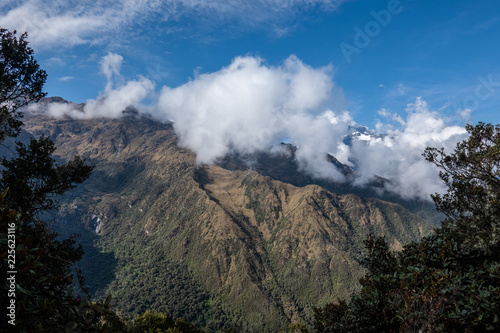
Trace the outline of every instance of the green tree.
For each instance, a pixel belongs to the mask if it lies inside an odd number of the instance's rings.
[[[34,58],[33,51],[28,45],[26,32],[18,38],[15,31],[11,32],[0,27],[0,94],[0,144],[7,136],[14,137],[19,134],[22,124],[22,113],[18,111],[22,107],[33,101],[37,101],[46,95],[42,90],[44,84],[47,76],[46,72],[40,69],[38,64]]]
[[[58,198],[90,175],[92,167],[85,165],[83,160],[77,157],[67,163],[59,164],[51,157],[55,149],[54,143],[45,137],[34,139],[27,145],[18,142],[12,159],[1,157],[0,176],[0,233],[1,239],[0,270],[8,273],[9,279],[2,281],[2,309],[11,308],[1,321],[1,331],[42,332],[109,331],[110,327],[106,320],[111,321],[114,317],[108,313],[110,298],[102,303],[91,302],[90,296],[85,299],[74,294],[72,269],[83,253],[81,247],[76,245],[74,238],[60,239],[43,218],[45,212],[58,209]],[[17,38],[15,33],[0,28],[0,144],[5,138],[18,136],[22,125],[22,113],[20,108],[45,96],[42,88],[47,74],[39,67],[28,44],[26,33]]]
[[[174,321],[171,316],[165,313],[156,312],[152,312],[148,310],[141,315],[136,317],[134,321],[134,328],[136,332],[147,333],[203,333],[203,331],[194,325],[189,323],[182,319],[178,319]]]
[[[5,199],[5,203],[22,214],[24,219],[34,221],[40,218],[41,213],[58,209],[58,198],[66,192],[87,179],[91,175],[92,167],[85,164],[84,160],[77,156],[72,160],[64,164],[57,164],[52,156],[56,148],[51,140],[43,136],[37,139],[31,138],[29,146],[17,141],[16,148],[16,157],[9,159],[5,157],[0,158],[0,162],[4,169],[1,174],[0,187],[4,189],[9,188],[9,194]]]
[[[438,210],[446,215],[446,219],[442,225],[447,228],[453,228],[455,237],[460,243],[463,250],[488,254],[498,253],[500,240],[498,217],[500,216],[500,125],[494,126],[490,124],[480,123],[476,126],[467,125],[466,129],[470,134],[469,139],[459,143],[452,154],[447,155],[443,149],[427,148],[424,154],[427,160],[435,164],[441,169],[440,176],[449,189],[445,195],[436,194],[432,196]]]
[[[448,188],[447,193],[433,195],[437,210],[444,213],[446,217],[435,233],[419,241],[406,245],[401,252],[392,252],[383,238],[370,237],[366,242],[368,253],[363,263],[368,273],[360,280],[361,290],[348,302],[340,301],[315,310],[315,327],[318,332],[467,332],[500,331],[500,240],[498,231],[500,226],[499,194],[500,188],[500,126],[480,123],[475,126],[467,125],[469,138],[459,143],[453,153],[447,154],[443,149],[427,148],[424,153],[426,159],[441,169],[440,176]]]

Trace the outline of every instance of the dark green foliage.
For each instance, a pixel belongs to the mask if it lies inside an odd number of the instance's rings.
[[[458,144],[453,154],[447,156],[442,149],[428,148],[424,154],[427,160],[435,164],[443,170],[439,174],[449,189],[445,195],[433,195],[432,197],[436,204],[437,209],[445,214],[447,218],[443,224],[444,228],[453,228],[458,242],[463,243],[461,248],[491,254],[499,249],[500,239],[498,219],[500,215],[500,125],[494,126],[490,124],[479,123],[476,127],[467,125],[467,130],[471,135],[469,139]]]
[[[427,160],[442,168],[441,177],[448,187],[446,195],[432,195],[438,210],[446,215],[441,227],[432,235],[405,246],[403,251],[395,253],[390,251],[385,239],[370,237],[366,242],[368,253],[363,263],[368,273],[359,281],[363,289],[348,302],[340,301],[315,310],[315,327],[318,332],[477,332],[500,330],[500,240],[499,236],[500,218],[499,202],[500,186],[500,127],[480,123],[476,126],[468,125],[469,139],[459,143],[452,154],[448,155],[442,150],[427,148],[424,154]]]
[[[113,283],[111,283],[106,292],[113,292],[116,309],[129,317],[133,314],[143,313],[148,310],[169,314],[174,321],[178,318],[184,318],[191,323],[210,331],[219,331],[230,328],[235,321],[224,308],[220,302],[211,298],[210,294],[196,281],[185,266],[167,259],[167,255],[161,246],[147,244],[141,235],[131,234],[128,238],[131,245],[133,241],[138,245],[129,247],[134,251],[132,256],[126,256],[122,262],[125,266],[120,268]]]
[[[139,331],[144,332],[150,332],[154,333],[159,332],[163,332],[170,328],[174,327],[174,320],[167,314],[163,313],[151,312],[148,310],[141,315],[135,318],[134,322],[135,326]]]
[[[1,164],[4,168],[0,182],[0,188],[10,188],[10,194],[6,197],[5,203],[22,214],[25,219],[35,217],[40,212],[53,210],[58,208],[56,197],[63,194],[88,178],[92,170],[91,166],[85,165],[84,160],[77,156],[71,161],[65,164],[56,164],[52,156],[56,148],[51,140],[43,136],[37,139],[32,139],[28,147],[18,141],[16,149],[16,157],[9,160],[4,157],[0,159]]]
[[[19,108],[26,105],[32,101],[37,101],[47,94],[41,91],[47,76],[45,71],[41,70],[33,55],[33,51],[28,45],[26,32],[18,38],[15,31],[11,32],[5,29],[0,28],[0,92],[0,143],[7,137],[14,137],[18,135],[22,124],[21,120],[22,114],[18,112]]]
[[[29,146],[17,144],[16,157],[10,160],[1,158],[0,189],[2,193],[0,200],[0,271],[9,273],[9,280],[2,281],[1,294],[8,297],[2,297],[2,308],[7,308],[7,303],[15,306],[15,311],[11,312],[10,324],[5,316],[1,321],[1,331],[12,331],[14,323],[16,331],[25,332],[69,332],[82,331],[103,332],[111,327],[101,320],[109,305],[110,297],[103,303],[95,303],[89,299],[83,299],[73,294],[73,285],[72,267],[82,256],[82,248],[76,245],[73,238],[59,239],[44,220],[40,219],[43,212],[57,208],[57,197],[85,180],[93,168],[84,165],[83,160],[77,158],[66,164],[56,164],[51,156],[55,149],[54,143],[43,137],[37,140],[32,140]],[[20,132],[22,114],[18,112],[19,108],[44,96],[41,90],[46,76],[32,56],[33,51],[27,46],[26,33],[17,39],[14,34],[0,28],[1,41],[0,58],[0,142],[10,136],[15,136]]]
[[[174,321],[168,314],[155,312],[150,312],[149,310],[134,319],[134,328],[136,332],[153,333],[201,333],[205,332],[195,326],[189,323],[182,319],[178,319]]]
[[[289,333],[309,333],[309,331],[306,325],[302,323],[294,323],[296,324],[291,324],[289,328]]]
[[[83,299],[73,294],[71,269],[74,263],[80,259],[82,252],[81,247],[76,247],[74,238],[59,240],[56,233],[50,231],[46,224],[41,221],[26,220],[24,216],[6,205],[3,194],[0,198],[0,213],[1,243],[0,268],[3,272],[12,271],[12,258],[15,258],[14,266],[16,273],[9,276],[15,276],[15,304],[16,308],[15,319],[16,328],[22,332],[64,332],[67,328],[72,332],[78,329],[85,331],[102,331],[105,326],[100,319],[102,314],[108,307],[109,301],[102,304],[92,302],[88,299]],[[15,230],[15,247],[10,247],[13,243],[7,241],[12,239],[7,234],[8,227]],[[7,295],[10,290],[8,283],[2,283],[2,294]],[[4,318],[1,323],[3,329],[13,328]],[[4,298],[2,306],[7,307],[5,302],[11,299]]]
[[[342,323],[343,319],[349,311],[349,306],[345,300],[340,300],[336,303],[330,303],[322,308],[315,308],[315,330],[319,332],[329,332],[340,331],[343,327]]]

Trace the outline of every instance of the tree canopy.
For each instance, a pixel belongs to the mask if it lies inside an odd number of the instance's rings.
[[[0,132],[0,143],[8,136],[14,137],[19,134],[22,124],[22,113],[18,111],[22,107],[33,101],[37,101],[44,97],[46,93],[42,91],[47,75],[45,71],[41,69],[34,57],[32,49],[28,45],[27,32],[18,37],[16,35],[16,31],[11,32],[5,29],[0,27]]]
[[[43,219],[43,213],[58,208],[58,197],[89,177],[92,167],[85,165],[84,160],[78,157],[66,163],[58,164],[52,157],[55,147],[53,142],[46,137],[32,138],[28,145],[17,142],[13,158],[1,157],[0,178],[0,215],[1,253],[0,270],[8,273],[9,280],[2,282],[2,295],[9,295],[2,298],[3,308],[8,308],[9,316],[2,319],[1,324],[2,330],[9,331],[14,330],[22,332],[58,332],[84,330],[99,331],[105,327],[100,317],[109,303],[94,303],[88,298],[84,299],[76,295],[73,288],[73,267],[83,254],[81,247],[76,245],[74,238],[60,239]],[[0,28],[0,144],[6,137],[16,137],[21,130],[22,122],[21,108],[31,102],[36,102],[46,95],[42,89],[47,74],[39,66],[33,56],[33,51],[28,45],[26,33],[17,38],[15,31],[11,32]]]
[[[446,215],[441,226],[433,234],[419,241],[406,245],[402,251],[393,253],[383,238],[369,237],[365,243],[368,253],[363,263],[368,273],[360,280],[362,289],[349,302],[342,300],[315,310],[315,329],[319,332],[467,332],[500,331],[500,212],[499,208],[500,178],[500,126],[480,123],[475,126],[467,125],[469,138],[457,144],[455,151],[448,155],[443,149],[427,148],[423,154],[426,159],[441,169],[440,176],[448,188],[447,193],[432,196],[438,210]]]

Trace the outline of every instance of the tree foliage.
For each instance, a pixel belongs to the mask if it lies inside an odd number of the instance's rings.
[[[433,234],[419,241],[406,245],[402,252],[392,252],[384,239],[371,237],[365,242],[368,253],[363,263],[368,272],[360,281],[362,288],[348,303],[342,300],[316,310],[315,327],[318,332],[467,332],[500,331],[500,240],[499,236],[500,216],[499,206],[500,180],[500,126],[481,123],[475,126],[468,125],[469,138],[459,143],[453,153],[447,154],[443,149],[427,148],[424,153],[425,159],[441,168],[440,176],[449,189],[444,195],[436,194],[432,196],[438,210],[446,215],[441,227]]]
[[[0,142],[9,136],[14,137],[18,135],[22,125],[22,114],[18,109],[33,101],[37,101],[46,95],[42,90],[44,84],[47,76],[46,72],[39,68],[39,66],[33,55],[33,51],[28,45],[27,34],[25,33],[18,37],[16,35],[16,31],[11,32],[0,27],[0,132]]]
[[[165,313],[157,312],[152,312],[148,310],[141,315],[136,317],[134,321],[134,329],[136,332],[153,333],[203,333],[204,331],[182,319],[175,320],[169,315]]]
[[[76,155],[73,160],[63,164],[57,164],[52,155],[56,148],[51,140],[43,136],[37,139],[30,139],[29,146],[17,141],[16,157],[9,159],[5,157],[0,158],[1,164],[4,168],[0,182],[0,188],[10,188],[10,193],[5,199],[5,203],[22,214],[25,219],[36,218],[39,213],[58,209],[57,198],[88,178],[92,170],[91,166],[85,165],[85,161]]]
[[[466,125],[471,138],[458,144],[453,154],[448,155],[441,149],[427,148],[424,154],[427,160],[441,168],[440,176],[448,188],[448,192],[443,195],[436,194],[432,196],[438,210],[446,215],[447,219],[444,223],[444,228],[452,228],[458,241],[462,243],[462,248],[475,252],[491,253],[498,250],[500,241],[498,217],[500,216],[500,125],[494,126],[490,124],[480,123],[476,126]]]
[[[81,247],[76,245],[74,238],[60,239],[43,219],[43,213],[57,208],[57,198],[86,179],[93,168],[85,165],[83,160],[78,157],[67,163],[57,164],[52,157],[55,147],[49,139],[42,137],[38,139],[32,139],[29,145],[17,143],[15,157],[9,159],[2,156],[0,172],[0,228],[1,240],[0,271],[9,273],[9,280],[2,282],[2,295],[11,295],[3,298],[3,307],[13,304],[16,310],[9,311],[10,317],[4,317],[1,322],[2,331],[16,330],[22,332],[104,331],[110,328],[102,320],[104,310],[108,308],[110,299],[103,303],[96,303],[75,295],[73,288],[73,267],[83,254]],[[22,125],[20,108],[33,101],[37,101],[46,94],[41,91],[47,74],[39,68],[24,34],[17,38],[15,34],[0,28],[1,44],[0,59],[0,143],[7,137],[16,137]]]

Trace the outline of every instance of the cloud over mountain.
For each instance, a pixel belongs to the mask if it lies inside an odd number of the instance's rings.
[[[465,138],[466,131],[463,127],[446,124],[443,117],[437,111],[432,111],[425,101],[418,97],[415,102],[408,105],[406,110],[407,114],[406,121],[398,115],[396,121],[402,123],[401,129],[395,129],[379,124],[379,131],[384,132],[384,137],[374,137],[367,140],[354,142],[351,148],[350,157],[357,167],[359,176],[357,180],[358,184],[365,184],[374,174],[389,179],[393,182],[388,185],[389,189],[407,198],[416,197],[427,199],[430,193],[443,192],[444,188],[439,178],[435,167],[423,159],[422,154],[426,147],[444,148],[449,151],[453,150],[457,142]]]
[[[299,146],[296,157],[300,167],[312,176],[340,182],[346,181],[344,176],[325,159],[326,153],[332,154],[340,161],[351,166],[355,171],[356,176],[355,185],[364,186],[377,175],[391,180],[386,189],[398,193],[403,197],[429,199],[429,194],[443,191],[437,170],[422,158],[423,150],[429,146],[451,150],[465,135],[465,129],[449,124],[420,97],[406,107],[406,117],[384,109],[378,113],[387,118],[387,123],[378,123],[376,131],[378,135],[363,135],[354,140],[351,145],[345,145],[344,140],[355,123],[347,110],[329,108],[342,90],[334,85],[331,66],[314,68],[305,64],[295,56],[291,56],[278,66],[270,66],[261,58],[248,56],[235,58],[231,64],[215,72],[198,75],[188,82],[177,87],[164,87],[157,93],[153,82],[143,77],[126,82],[119,72],[123,57],[110,53],[101,60],[101,72],[107,79],[106,87],[99,98],[87,101],[82,110],[71,104],[54,103],[48,106],[47,111],[54,116],[66,115],[77,118],[108,117],[120,117],[124,109],[131,105],[161,121],[173,121],[175,129],[179,136],[180,144],[194,151],[199,163],[210,163],[234,150],[245,153],[250,153],[265,149],[282,141],[290,141]],[[155,102],[144,104],[145,99]]]
[[[290,56],[280,67],[268,67],[260,58],[246,57],[238,57],[228,66],[215,73],[204,74],[181,86],[174,88],[164,87],[161,92],[158,107],[158,115],[173,121],[183,144],[196,152],[200,163],[210,163],[233,149],[244,152],[252,152],[269,146],[285,138],[301,144],[301,148],[297,158],[304,162],[308,161],[317,172],[328,170],[324,175],[340,180],[341,174],[325,166],[324,152],[330,151],[335,152],[337,143],[341,140],[350,121],[333,123],[329,118],[315,115],[319,110],[324,110],[324,103],[328,98],[333,86],[330,67],[315,69],[304,64],[296,56]]]
[[[120,72],[123,57],[114,53],[108,53],[101,61],[101,73],[105,76],[107,81],[104,92],[96,99],[88,99],[82,109],[71,103],[52,103],[47,106],[47,113],[55,117],[68,116],[79,119],[103,117],[116,118],[121,116],[123,110],[130,106],[139,106],[141,102],[154,92],[154,82],[142,76],[135,80],[125,81]]]

